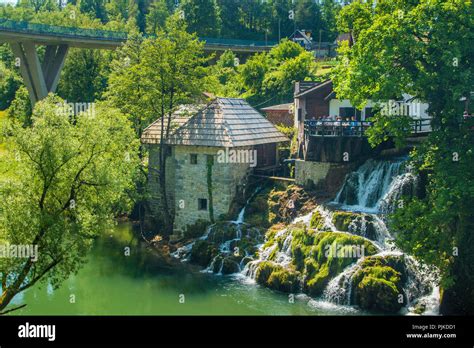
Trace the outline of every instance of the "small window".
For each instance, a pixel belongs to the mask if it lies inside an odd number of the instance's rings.
[[[197,159],[198,155],[196,154],[190,154],[190,163],[194,165],[198,164],[197,163]]]
[[[198,201],[198,210],[207,210],[207,199],[205,199],[199,198]]]

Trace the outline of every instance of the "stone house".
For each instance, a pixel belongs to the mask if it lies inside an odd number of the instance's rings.
[[[206,105],[197,105],[182,108],[174,114],[170,138],[167,142],[169,146],[167,161],[167,194],[174,213],[174,234],[178,236],[189,226],[199,220],[214,221],[228,214],[237,195],[243,192],[249,175],[253,170],[275,167],[279,165],[277,146],[280,142],[290,141],[276,129],[274,125],[242,99],[224,98],[217,98]],[[159,213],[160,209],[158,173],[160,129],[160,120],[157,120],[144,130],[141,141],[149,147],[149,187],[152,197],[151,202],[152,210]]]

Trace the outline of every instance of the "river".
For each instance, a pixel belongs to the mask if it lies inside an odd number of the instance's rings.
[[[20,315],[315,315],[356,313],[352,308],[337,307],[328,303],[315,301],[304,295],[296,295],[293,302],[287,295],[270,290],[250,282],[246,279],[233,276],[217,276],[202,272],[176,260],[172,264],[164,261],[143,245],[136,236],[130,223],[120,223],[112,235],[98,238],[89,254],[87,262],[76,275],[69,277],[59,289],[54,290],[46,285],[36,286],[17,296],[14,300],[15,305],[26,303],[26,307],[11,314]],[[124,249],[130,246],[130,256],[124,256]]]

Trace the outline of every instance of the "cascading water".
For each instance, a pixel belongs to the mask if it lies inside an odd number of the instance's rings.
[[[347,176],[344,184],[334,200],[326,206],[320,205],[316,210],[322,218],[322,223],[317,229],[321,231],[338,231],[332,218],[334,206],[340,210],[357,213],[356,217],[350,222],[346,233],[359,236],[370,240],[377,248],[379,252],[373,256],[383,258],[398,257],[403,259],[407,278],[403,290],[407,301],[405,311],[415,302],[424,304],[427,309],[425,313],[436,314],[439,292],[436,285],[437,273],[432,269],[422,265],[396,248],[393,243],[393,238],[385,224],[384,215],[393,212],[400,203],[401,198],[406,195],[410,196],[415,194],[417,182],[417,177],[405,169],[405,159],[399,159],[380,161],[370,159],[366,162],[356,171]],[[353,305],[353,277],[361,267],[366,258],[362,257],[346,268],[329,282],[324,291],[321,299],[313,302],[324,303],[328,302],[343,306]],[[292,235],[288,227],[276,233],[275,239],[284,238],[283,246],[278,249],[276,244],[265,247],[260,246],[259,258],[248,263],[241,273],[248,277],[255,278],[259,263],[268,260],[273,253],[272,261],[284,267],[292,263],[291,246]],[[308,229],[312,213],[295,219],[291,224],[304,224]]]
[[[381,161],[371,159],[366,162],[356,171],[347,176],[345,182],[333,202],[319,206],[309,214],[295,218],[290,225],[275,233],[274,240],[279,242],[268,245],[255,243],[258,249],[257,257],[252,259],[247,252],[238,261],[235,269],[224,273],[225,260],[233,257],[236,244],[249,236],[248,227],[244,221],[245,211],[253,195],[240,212],[236,220],[225,223],[228,228],[227,232],[219,234],[222,225],[211,225],[200,239],[214,243],[219,251],[203,271],[218,274],[231,274],[247,283],[254,283],[260,264],[265,261],[270,261],[284,268],[291,268],[295,260],[292,251],[293,231],[291,227],[295,225],[311,230],[310,221],[316,212],[320,218],[316,232],[323,231],[336,232],[353,236],[358,236],[375,247],[376,253],[372,257],[388,258],[398,257],[403,259],[405,281],[403,287],[403,292],[407,302],[404,307],[406,312],[414,303],[423,305],[427,313],[436,314],[439,295],[436,285],[436,272],[419,264],[412,258],[396,248],[391,235],[385,224],[385,215],[394,211],[400,204],[400,200],[406,195],[412,195],[416,192],[417,177],[405,169],[404,159],[397,159]],[[309,300],[308,305],[328,307],[342,306],[346,309],[354,305],[354,276],[363,266],[366,256],[362,255],[328,282],[320,298]],[[345,230],[340,230],[336,222],[334,209],[345,212],[352,216]],[[172,255],[183,260],[189,260],[192,248],[196,242],[192,242],[178,249]]]

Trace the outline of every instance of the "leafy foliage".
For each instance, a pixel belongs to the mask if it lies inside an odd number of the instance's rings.
[[[363,2],[355,2],[342,9],[339,21],[342,30],[350,30],[355,40],[353,47],[343,46],[340,51],[341,57],[333,75],[337,96],[350,98],[355,105],[361,106],[370,98],[383,101],[408,93],[429,104],[428,112],[432,117],[432,132],[425,143],[413,152],[412,157],[415,168],[428,172],[427,196],[423,199],[415,199],[394,215],[393,224],[398,233],[400,245],[421,259],[437,265],[442,271],[445,291],[442,306],[443,313],[474,313],[474,281],[472,277],[474,266],[472,243],[474,192],[474,166],[473,158],[474,136],[470,124],[462,119],[464,105],[459,102],[462,98],[469,99],[473,80],[472,59],[474,55],[473,46],[465,44],[472,38],[474,11],[471,1],[448,0],[390,1],[378,1],[375,8]],[[403,125],[398,118],[383,118],[379,115],[375,117],[376,126],[371,135],[371,143],[376,144],[385,139],[386,129],[397,129],[399,137],[403,136]]]
[[[0,310],[4,309],[15,295],[33,285],[41,279],[56,287],[81,265],[94,237],[113,226],[113,208],[126,204],[124,190],[133,186],[133,174],[137,165],[137,143],[129,121],[118,110],[102,104],[97,106],[93,114],[81,114],[74,120],[62,113],[58,105],[63,100],[54,96],[50,96],[37,104],[34,110],[31,127],[23,128],[14,124],[10,130],[12,135],[9,139],[9,156],[1,159],[13,163],[14,180],[3,181],[0,187],[2,198],[0,202],[0,240],[7,245],[38,245],[38,258],[36,262],[22,258],[0,258],[2,289],[0,300]]]

